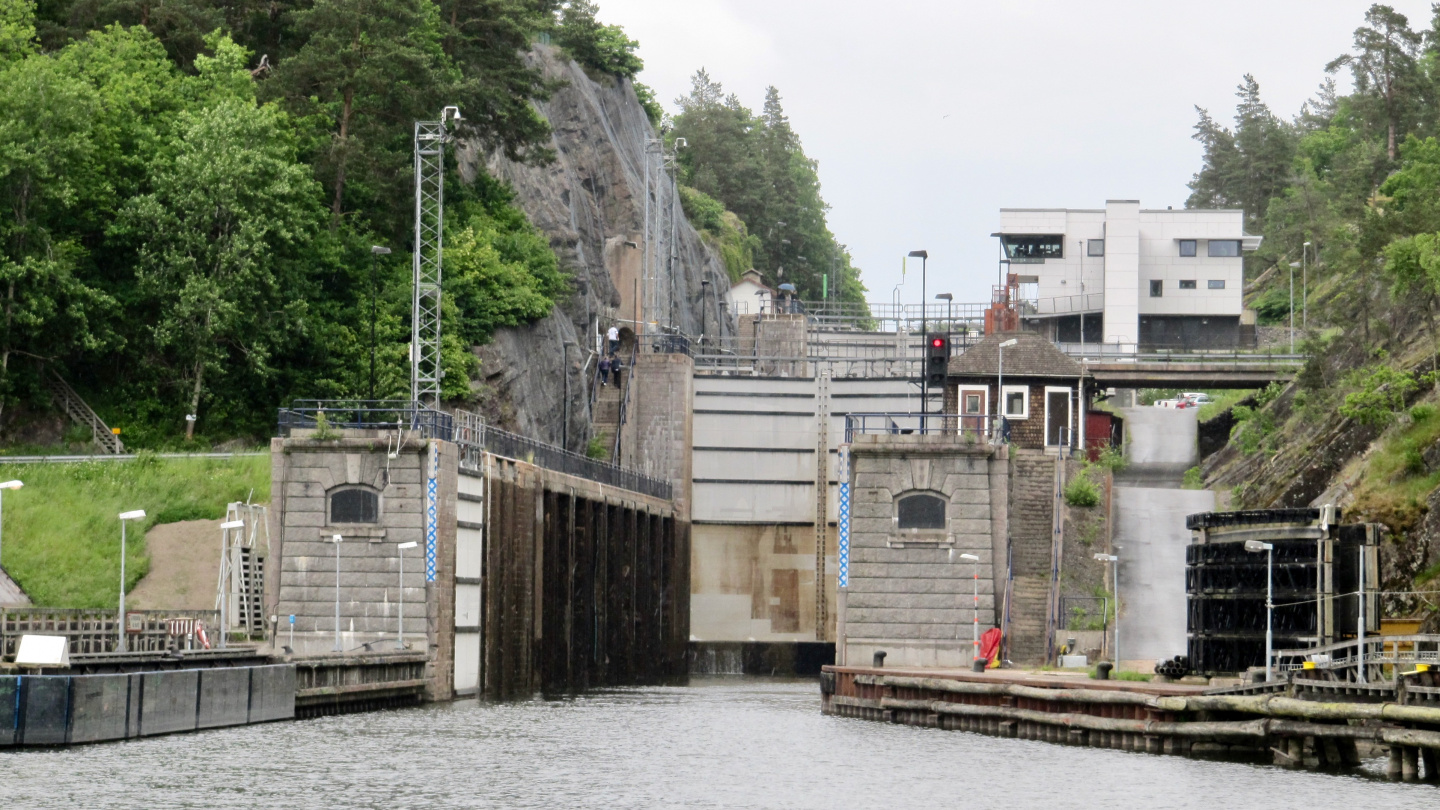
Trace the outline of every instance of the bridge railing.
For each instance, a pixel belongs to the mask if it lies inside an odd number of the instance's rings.
[[[936,413],[892,412],[871,413],[850,413],[845,416],[845,442],[852,442],[858,435],[919,435],[956,437],[977,443],[992,441],[992,428],[995,424],[991,415],[963,415]],[[1002,441],[1005,433],[1002,420],[1000,437]]]

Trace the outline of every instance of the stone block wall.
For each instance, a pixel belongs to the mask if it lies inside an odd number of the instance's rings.
[[[676,512],[688,522],[693,461],[691,450],[694,389],[693,359],[683,354],[640,354],[630,376],[631,398],[627,408],[627,422],[622,428],[621,463],[649,475],[671,481]]]
[[[888,652],[887,665],[968,667],[972,660],[974,566],[958,557],[965,552],[979,556],[979,621],[981,633],[999,621],[997,591],[1003,589],[1005,562],[1006,481],[1008,461],[996,448],[938,436],[859,435],[851,447],[851,519],[849,581],[845,611],[845,661],[865,664],[879,648]],[[896,528],[896,501],[900,495],[917,491],[939,494],[947,503],[947,528],[939,532],[912,532]]]

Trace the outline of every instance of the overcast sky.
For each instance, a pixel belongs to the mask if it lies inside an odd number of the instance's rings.
[[[1191,138],[1197,104],[1228,123],[1233,117],[1235,87],[1246,72],[1254,74],[1270,107],[1290,118],[1324,79],[1323,64],[1347,50],[1369,4],[1363,0],[1193,0],[1187,3],[1108,0],[888,0],[598,0],[602,22],[621,24],[639,44],[646,68],[640,77],[673,113],[673,98],[688,92],[690,76],[701,67],[758,113],[766,85],[775,84],[808,154],[817,161],[831,229],[851,250],[873,300],[891,302],[904,253],[921,247],[930,251],[929,294],[952,291],[957,301],[986,301],[997,271],[994,233],[1000,207],[1102,207],[1106,199],[1139,199],[1145,207],[1183,206],[1201,151]],[[1429,0],[1393,0],[1417,30],[1429,26]],[[920,278],[912,272],[899,295],[906,304],[920,302]]]

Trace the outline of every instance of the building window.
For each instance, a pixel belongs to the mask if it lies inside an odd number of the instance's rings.
[[[1063,259],[1063,235],[1002,235],[1000,238],[1007,257],[1016,263],[1042,262],[1046,259]]]
[[[1179,240],[1179,257],[1196,257],[1197,240]]]
[[[1208,243],[1208,256],[1213,257],[1236,257],[1240,256],[1240,242],[1237,240],[1210,240]]]
[[[371,490],[359,488],[346,488],[332,492],[329,497],[330,515],[330,523],[335,524],[350,523],[373,524],[379,521],[379,499],[377,494]]]
[[[1005,385],[1002,400],[1004,408],[1004,414],[1007,418],[1016,419],[1027,419],[1029,414],[1029,393],[1028,386],[1015,386]]]
[[[1157,280],[1150,280],[1150,297],[1154,297],[1158,298],[1163,296],[1163,280]]]
[[[1213,290],[1221,290],[1226,288],[1226,284],[1225,280],[1208,280],[1207,284],[1207,288]]]
[[[942,497],[929,493],[916,493],[902,496],[897,501],[897,527],[903,529],[942,530],[947,529],[947,503]]]
[[[977,414],[981,413],[981,396],[978,394],[967,394],[965,397],[963,414]]]
[[[1091,257],[1103,257],[1105,254],[1105,239],[1092,239],[1087,241],[1087,255]]]
[[[1195,280],[1179,280],[1179,289],[1184,290],[1193,290],[1197,289],[1197,284]]]

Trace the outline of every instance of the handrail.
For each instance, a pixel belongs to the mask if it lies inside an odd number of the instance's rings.
[[[955,437],[977,442],[982,442],[994,439],[1004,442],[1006,432],[1003,424],[998,438],[992,433],[993,415],[987,414],[961,415],[950,413],[878,412],[874,413],[849,413],[845,415],[845,442],[852,443],[856,435],[927,435]]]

